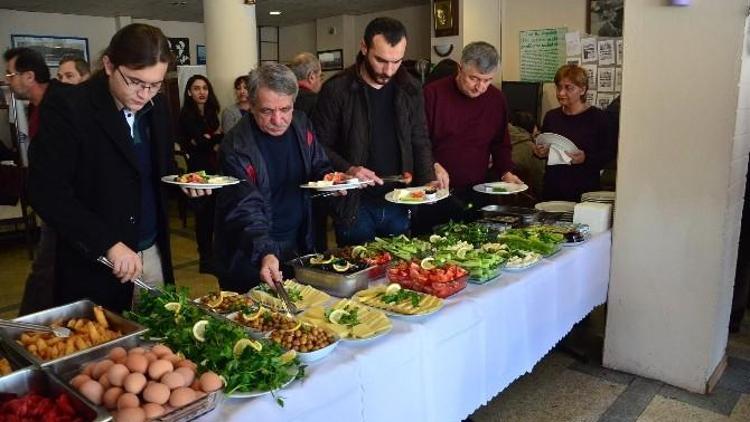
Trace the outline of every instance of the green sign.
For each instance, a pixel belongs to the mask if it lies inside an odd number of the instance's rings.
[[[537,82],[540,81],[552,81],[557,70],[565,61],[565,35],[568,28],[554,28],[535,30],[521,31],[519,48],[520,56],[520,80],[525,81]]]

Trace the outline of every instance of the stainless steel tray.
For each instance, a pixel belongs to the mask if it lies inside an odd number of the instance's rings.
[[[11,375],[17,371],[27,368],[32,366],[31,362],[28,361],[23,357],[14,349],[10,345],[5,342],[0,342],[0,358],[6,358],[8,361],[12,370],[12,372],[3,376],[0,376],[0,379]]]
[[[74,408],[80,413],[85,416],[87,421],[94,421],[98,422],[111,421],[112,417],[104,410],[91,405],[85,398],[68,386],[49,371],[44,369],[28,368],[0,378],[0,393],[13,393],[20,396],[28,393],[33,392],[50,397],[54,397],[61,393],[67,393],[70,397]]]
[[[296,278],[298,282],[310,285],[324,291],[329,294],[338,297],[350,297],[358,291],[369,288],[369,281],[382,277],[384,273],[384,266],[371,266],[357,272],[348,274],[339,274],[310,267],[303,264],[316,254],[309,254],[293,259],[287,263],[294,268]]]
[[[122,332],[122,337],[102,344],[51,360],[44,361],[28,351],[16,341],[24,330],[9,328],[0,329],[0,335],[6,343],[25,359],[39,366],[47,366],[63,360],[70,359],[80,355],[85,355],[98,348],[105,347],[110,344],[121,342],[125,338],[139,335],[147,331],[146,328],[111,311],[104,309],[104,313],[112,329]],[[48,325],[56,321],[74,318],[84,318],[95,319],[93,309],[96,305],[88,299],[84,299],[75,302],[17,318],[14,321]]]
[[[58,375],[61,380],[67,383],[75,376],[80,373],[83,368],[86,364],[104,359],[114,347],[120,346],[126,349],[141,346],[149,346],[156,343],[152,341],[145,340],[138,336],[131,336],[123,339],[119,342],[104,345],[84,355],[78,355],[72,358],[56,362],[49,365],[45,368]],[[171,422],[180,422],[192,420],[213,410],[224,398],[223,392],[220,390],[209,394],[183,407],[174,410],[158,418],[150,419],[150,421]],[[101,406],[97,406],[89,402],[84,398],[88,404],[98,410],[106,413],[106,409]]]

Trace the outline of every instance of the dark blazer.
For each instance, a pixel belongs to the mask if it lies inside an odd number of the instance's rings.
[[[54,295],[56,305],[87,297],[99,304],[118,312],[130,307],[133,283],[123,284],[112,275],[111,270],[95,261],[118,241],[137,251],[141,193],[140,178],[129,127],[110,94],[106,77],[102,74],[79,86],[66,86],[51,92],[40,110],[40,130],[30,147],[29,192],[31,204],[49,226],[59,233],[56,264],[57,278]],[[141,121],[148,128],[154,169],[152,181],[157,195],[157,244],[161,253],[165,282],[173,282],[169,243],[165,185],[158,179],[173,172],[172,153],[173,147],[167,109],[161,95],[157,95]]]
[[[220,284],[225,286],[223,280],[232,280],[225,285],[246,285],[249,290],[258,274],[248,274],[252,266],[257,266],[266,254],[279,254],[279,248],[270,236],[273,213],[285,211],[271,208],[271,189],[266,164],[255,139],[250,115],[242,118],[226,135],[220,147],[220,169],[222,174],[236,177],[243,182],[219,189],[217,199],[214,250],[214,256],[220,272]],[[309,120],[303,112],[295,110],[290,128],[296,134],[304,164],[304,173],[309,180],[319,180],[333,169],[322,147],[317,141]],[[301,206],[306,214],[305,223],[298,245],[300,253],[310,252],[313,248],[311,207],[309,194],[305,192]]]
[[[371,120],[364,80],[358,75],[358,67],[364,59],[360,53],[356,64],[335,75],[324,84],[320,93],[313,116],[314,125],[319,139],[336,171],[345,172],[350,166],[362,166],[367,163],[373,123]],[[402,171],[413,173],[415,186],[434,180],[433,160],[431,145],[426,128],[423,96],[419,83],[401,66],[393,78],[397,88],[393,106],[396,112],[396,133],[400,146]],[[361,193],[351,190],[347,196],[335,199],[334,217],[349,224],[354,221]]]

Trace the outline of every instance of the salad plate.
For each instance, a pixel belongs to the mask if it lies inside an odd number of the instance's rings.
[[[480,193],[495,195],[509,195],[519,193],[528,190],[528,185],[499,181],[501,182],[491,182],[478,184],[473,186],[473,190]]]
[[[412,205],[429,204],[437,202],[450,196],[450,193],[448,189],[438,189],[422,186],[424,187],[418,187],[399,189],[395,189],[385,195],[385,199],[390,202],[398,204]]]
[[[168,175],[161,178],[162,182],[175,185],[186,188],[201,189],[218,189],[223,187],[240,183],[240,180],[231,176],[213,175],[209,175],[204,172],[196,172],[182,175]]]

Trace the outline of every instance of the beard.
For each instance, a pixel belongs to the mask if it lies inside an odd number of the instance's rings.
[[[385,74],[376,72],[370,63],[367,57],[365,56],[364,64],[365,70],[370,78],[378,84],[383,85],[387,84],[392,77]]]

